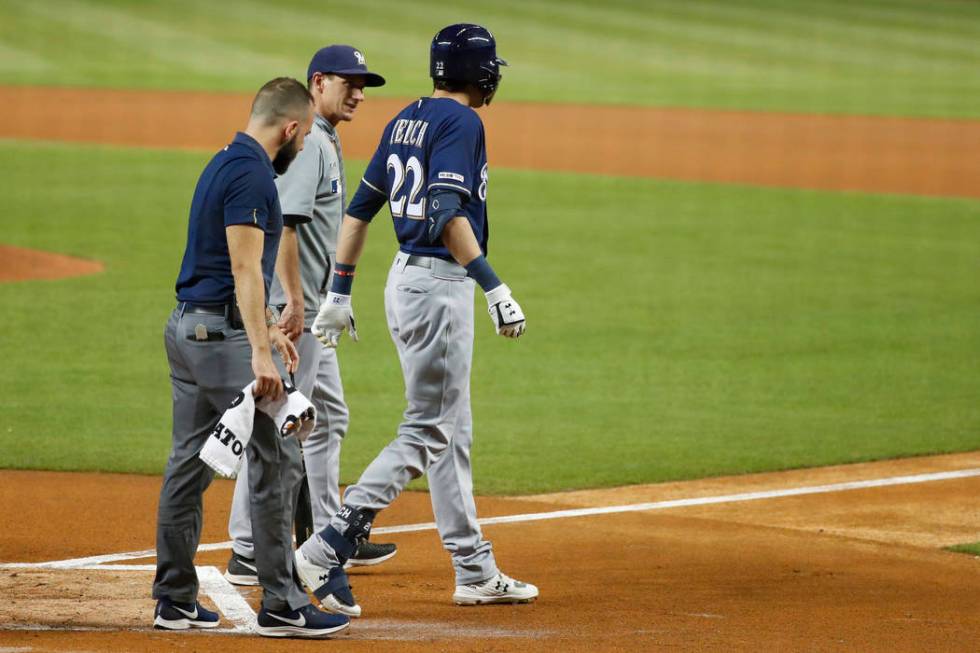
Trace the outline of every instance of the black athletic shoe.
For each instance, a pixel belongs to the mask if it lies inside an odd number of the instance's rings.
[[[258,579],[256,563],[254,559],[244,557],[232,551],[224,577],[231,583],[235,585],[246,586],[257,586],[260,584]]]
[[[397,552],[397,548],[395,544],[391,543],[384,543],[378,544],[368,541],[363,541],[358,547],[354,554],[348,561],[347,566],[370,566],[379,564],[395,556]]]
[[[220,618],[218,613],[206,609],[199,603],[180,603],[171,601],[166,598],[161,598],[157,603],[154,614],[154,627],[159,629],[174,630],[186,630],[192,628],[218,628]]]
[[[347,616],[321,612],[311,605],[307,605],[295,611],[287,610],[276,612],[262,608],[257,615],[257,634],[268,637],[288,637],[323,638],[348,628],[350,621]]]

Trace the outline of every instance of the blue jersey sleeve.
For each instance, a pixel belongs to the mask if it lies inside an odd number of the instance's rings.
[[[390,121],[386,126],[383,132],[378,146],[368,165],[362,178],[362,183],[366,183],[369,187],[387,198],[387,169],[388,145],[392,128],[392,124]]]
[[[346,211],[347,215],[369,223],[380,209],[384,206],[387,196],[375,188],[363,179]]]
[[[240,167],[232,172],[226,186],[223,205],[225,226],[240,225],[252,225],[265,230],[268,225],[270,217],[270,191],[275,197],[275,186],[268,172],[255,165]]]
[[[479,176],[478,163],[480,153],[483,147],[483,128],[479,118],[474,111],[471,115],[463,114],[446,123],[437,135],[432,144],[427,175],[427,188],[430,192],[435,189],[444,188],[461,193],[467,198],[471,197],[475,183]]]
[[[367,167],[357,190],[347,209],[346,213],[351,216],[369,222],[381,208],[388,197],[387,186],[387,164],[388,144],[391,128],[390,122],[384,130],[379,144]]]

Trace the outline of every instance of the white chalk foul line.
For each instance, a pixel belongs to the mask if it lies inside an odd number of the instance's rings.
[[[93,626],[52,625],[12,623],[2,623],[0,627],[0,631],[77,632],[146,632],[154,630],[151,626],[145,627]],[[217,628],[215,629],[193,629],[189,631],[181,631],[182,637],[191,634],[209,635],[216,634],[241,634],[242,631],[235,628]],[[0,648],[0,653],[4,653],[5,649]]]
[[[240,633],[248,633],[253,631],[256,617],[255,613],[239,592],[227,581],[215,566],[196,566],[200,590],[212,600],[221,614],[234,624],[233,628],[214,629],[207,632]],[[52,626],[36,624],[14,624],[7,626],[0,624],[0,630],[46,630],[81,631],[118,631],[119,627],[63,626]],[[155,565],[106,565],[88,565],[71,567],[76,570],[121,571],[130,572],[134,571],[153,572],[157,569]],[[22,563],[12,563],[5,568],[24,568],[29,565]],[[144,630],[139,627],[131,630]]]
[[[216,567],[212,566],[196,567],[201,591],[211,598],[220,613],[235,624],[234,630],[247,633],[254,629],[256,617],[255,613],[239,592],[227,581]]]
[[[980,468],[911,475],[810,486],[711,496],[612,506],[575,509],[484,518],[478,520],[481,525],[503,524],[633,512],[643,512],[667,509],[759,500],[827,493],[958,479],[980,476]],[[39,563],[1,563],[0,568],[51,568],[60,569],[81,568],[139,558],[155,556],[154,549],[134,552],[122,553]],[[375,528],[372,532],[379,534],[388,534],[434,530],[437,526],[432,522]],[[200,545],[198,551],[228,550],[232,543],[227,541]]]

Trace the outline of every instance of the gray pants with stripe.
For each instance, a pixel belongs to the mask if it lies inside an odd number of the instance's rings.
[[[316,410],[317,416],[314,430],[303,444],[302,449],[310,491],[314,529],[319,530],[325,528],[329,520],[340,508],[339,486],[341,445],[348,426],[348,410],[345,402],[336,351],[324,347],[309,333],[303,333],[297,344],[301,367],[295,375],[297,389],[310,399]],[[250,515],[247,473],[243,467],[236,483],[229,523],[229,534],[233,541],[233,550],[240,555],[252,558],[254,549]]]
[[[343,501],[352,507],[379,511],[387,507],[413,479],[427,472],[436,523],[445,548],[451,553],[457,584],[476,583],[498,573],[490,542],[484,539],[478,523],[472,487],[470,452],[472,441],[472,417],[470,407],[470,375],[473,340],[473,283],[462,266],[430,257],[417,260],[429,267],[408,264],[408,255],[398,252],[389,274],[385,291],[385,303],[388,326],[401,362],[408,404],[396,438],[367,467],[356,484],[347,489]],[[305,555],[313,562],[328,569],[338,562],[333,550],[317,533],[301,546]],[[334,516],[330,523],[341,531],[346,523]]]
[[[172,314],[165,328],[165,343],[170,366],[173,401],[173,446],[166,468],[159,500],[157,530],[157,570],[153,588],[153,598],[167,597],[176,602],[192,602],[196,600],[199,588],[193,560],[199,543],[202,521],[202,496],[213,477],[213,471],[197,457],[211,431],[236,395],[255,378],[251,368],[251,348],[244,330],[231,329],[222,315],[186,314],[178,308]],[[292,546],[292,517],[301,470],[299,445],[295,438],[282,439],[272,419],[257,410],[252,437],[246,450],[250,471],[248,478],[251,499],[248,508],[252,522],[257,524],[254,552],[259,581],[264,590],[262,606],[270,610],[297,609],[310,603],[308,597],[294,580]],[[200,324],[220,338],[203,341],[194,340],[195,326]]]

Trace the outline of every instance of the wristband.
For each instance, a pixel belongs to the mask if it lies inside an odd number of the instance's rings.
[[[475,259],[465,266],[468,276],[474,279],[485,292],[493,289],[501,285],[501,282],[484,256],[480,255]]]
[[[337,294],[346,295],[350,296],[354,277],[356,265],[351,265],[340,263],[336,263],[334,267],[334,274],[331,286],[330,291]]]

